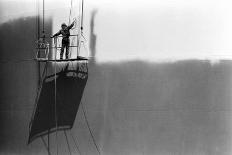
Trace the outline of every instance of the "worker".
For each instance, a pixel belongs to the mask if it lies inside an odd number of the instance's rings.
[[[66,59],[68,59],[69,55],[69,46],[70,42],[69,38],[70,34],[70,30],[74,25],[76,21],[77,20],[74,20],[71,25],[67,26],[65,23],[61,24],[61,30],[60,30],[55,34],[50,37],[52,38],[58,36],[61,34],[62,36],[62,45],[60,55],[60,59],[62,60],[63,58],[64,48],[66,48]]]

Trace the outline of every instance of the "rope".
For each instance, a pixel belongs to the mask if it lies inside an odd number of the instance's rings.
[[[44,0],[43,1],[43,31],[42,31],[44,35],[45,30],[44,32],[44,23],[45,11],[45,4]]]
[[[75,139],[71,131],[70,130],[70,134],[73,140],[79,154],[81,155],[81,154],[78,144]]]
[[[81,13],[81,32],[83,29],[83,12],[84,0],[82,0],[82,4]]]
[[[48,150],[50,153],[50,128],[48,131],[48,136],[47,134],[48,140],[47,138],[48,142]]]
[[[64,132],[66,140],[68,146],[69,154],[72,155],[70,148],[69,141],[68,143],[68,139],[65,129]]]
[[[78,25],[78,31],[77,44],[78,48],[77,49],[77,56],[79,56],[81,43],[80,41],[81,39],[81,32],[82,34],[81,29],[81,27],[82,23],[81,25],[82,19],[81,20],[82,16],[81,15],[82,11],[82,7],[81,9],[82,5],[82,0],[80,0],[79,3],[79,19],[80,17],[79,21],[80,21]]]
[[[84,48],[87,53],[87,57],[89,57],[90,53],[89,55],[89,51],[86,45],[87,40],[86,39],[82,33],[81,35],[84,40],[85,41],[81,41],[83,44]]]
[[[46,149],[47,149],[48,155],[52,155],[51,154],[49,150],[49,148],[46,143],[42,136],[41,137],[42,141]]]
[[[72,0],[71,1],[71,5],[69,15],[69,22],[68,22],[70,26],[70,24],[71,18],[70,20],[72,12]]]
[[[40,36],[40,20],[39,7],[39,0],[37,0],[37,6],[36,4],[37,8],[37,15],[38,13],[37,20],[37,37],[39,40]]]
[[[97,151],[99,155],[101,155],[100,151],[95,140],[93,133],[91,129],[86,115],[86,110],[85,112],[83,104],[81,101],[81,105],[85,120],[89,131],[94,144]]]
[[[37,15],[38,13],[37,20],[37,40],[39,40],[40,36],[40,21],[39,6],[39,0],[37,0]],[[38,75],[40,76],[41,73],[40,68],[40,64],[39,62],[37,66],[38,68]],[[41,81],[40,80],[39,78],[38,80],[38,85],[39,85]],[[39,46],[37,43],[37,48],[39,48]],[[40,51],[38,56],[40,57]]]
[[[69,12],[69,19],[68,23],[70,23],[68,25],[72,24],[71,23],[71,18],[73,5],[73,0],[71,0],[71,4]],[[76,28],[76,24],[75,23],[74,27],[71,28],[72,30]],[[76,20],[75,17],[74,19]]]
[[[56,95],[57,91],[56,93],[57,90],[56,89],[57,89],[56,84],[56,66],[57,64],[55,60],[55,115],[56,130],[56,140],[57,154],[58,155],[58,136],[57,135],[58,125],[57,110],[57,106]],[[57,52],[55,52],[55,59],[56,61],[57,53]],[[58,46],[56,44],[54,45]],[[57,44],[57,41],[55,41],[56,42]]]
[[[69,15],[69,26],[71,23],[71,18],[73,6],[73,0],[71,0],[71,3]],[[73,37],[70,43],[72,46],[75,40],[75,37]],[[72,49],[69,49],[69,57],[71,57],[72,53]],[[71,28],[71,30],[76,29],[76,25],[77,25],[75,21],[75,25]],[[76,21],[76,18],[73,19]]]

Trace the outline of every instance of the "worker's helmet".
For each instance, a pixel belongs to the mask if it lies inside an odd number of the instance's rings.
[[[61,27],[67,27],[67,26],[64,22],[63,24],[62,22]]]

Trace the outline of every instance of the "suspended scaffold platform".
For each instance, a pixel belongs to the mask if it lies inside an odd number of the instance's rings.
[[[100,150],[96,142],[87,119],[85,108],[82,102],[82,98],[88,78],[88,61],[89,55],[85,56],[80,54],[81,46],[84,46],[83,49],[87,50],[85,43],[85,38],[83,35],[83,0],[80,0],[80,14],[76,17],[80,17],[78,29],[78,34],[68,35],[77,39],[74,45],[67,45],[74,50],[68,52],[74,55],[66,55],[66,59],[61,59],[64,57],[57,57],[57,53],[59,53],[61,48],[59,38],[62,36],[57,36],[52,40],[48,37],[46,37],[44,27],[44,0],[43,1],[43,23],[42,38],[38,33],[37,50],[34,60],[38,62],[38,87],[35,100],[35,105],[32,114],[31,120],[29,124],[29,130],[28,145],[38,138],[40,137],[47,151],[48,155],[54,154],[59,152],[59,143],[58,132],[63,131],[64,133],[70,155],[72,154],[72,150],[70,148],[68,137],[66,132],[69,131],[79,154],[81,153],[77,144],[77,141],[71,133],[71,129],[73,128],[77,113],[80,107],[82,109],[85,121],[97,152],[100,155]],[[50,149],[50,137],[53,132],[55,136],[56,150],[55,152],[54,149]],[[71,1],[71,7],[72,9],[72,0]],[[39,71],[43,68],[42,72]],[[69,13],[71,14],[71,8]]]

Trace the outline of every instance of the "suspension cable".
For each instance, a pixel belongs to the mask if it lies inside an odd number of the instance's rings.
[[[51,155],[49,148],[49,145],[48,147],[43,137],[41,135],[41,139],[48,153],[48,155]]]
[[[73,4],[72,0],[71,1],[71,3],[69,15],[69,22],[68,22],[70,26],[71,22],[70,24],[71,20],[72,8],[72,2]]]
[[[72,155],[69,143],[67,135],[65,130],[64,129],[64,133],[66,140],[69,152],[70,155]]]
[[[80,150],[78,144],[75,139],[71,131],[70,130],[70,134],[73,140],[79,154],[81,155],[81,151]]]
[[[82,1],[81,12],[81,32],[83,29],[83,12],[84,0],[80,0]]]
[[[56,151],[57,155],[58,155],[58,134],[57,136],[58,132],[58,125],[57,110],[57,102],[56,100],[57,96],[56,98],[57,93],[56,95],[57,91],[56,93],[57,89],[57,85],[56,80],[57,76],[56,73],[56,69],[57,63],[56,62],[57,52],[55,52],[55,104],[54,102],[55,106],[55,116],[56,130],[56,144],[57,150]],[[57,48],[57,40],[56,39],[58,38],[55,38],[55,45]]]
[[[97,144],[94,137],[93,133],[91,129],[86,115],[86,111],[85,110],[82,102],[80,103],[82,108],[82,109],[86,123],[89,131],[94,144],[97,151],[99,155],[101,155],[99,148],[97,145]]]
[[[43,0],[43,24],[42,22],[43,26],[43,31],[42,29],[43,36],[45,32],[44,24],[45,12],[45,1]]]

